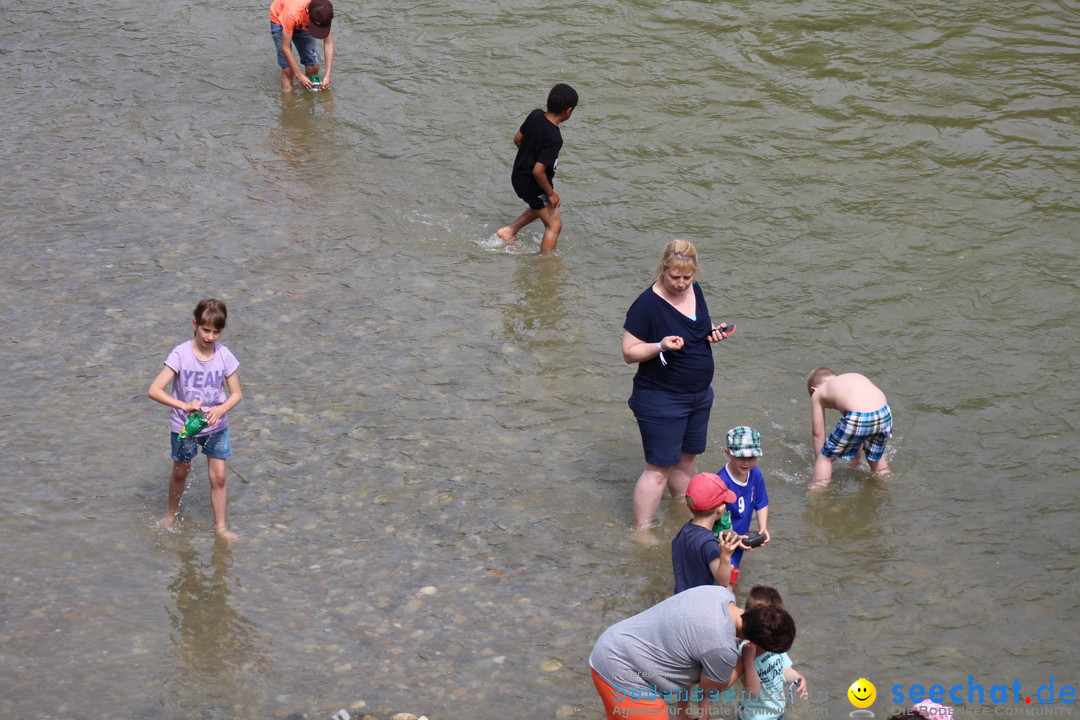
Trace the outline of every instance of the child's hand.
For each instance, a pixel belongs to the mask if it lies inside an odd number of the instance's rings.
[[[765,544],[769,541],[770,536],[767,530],[763,531],[752,532],[747,535],[740,536],[740,540],[739,547],[747,551],[752,550]]]
[[[190,413],[194,412],[201,411],[202,407],[202,403],[201,400],[193,400],[187,402],[184,408],[185,412]]]
[[[740,546],[745,550],[751,550],[766,544],[771,540],[771,536],[768,530],[760,530],[759,535],[764,535],[764,540],[759,543],[757,543],[753,546],[740,542]],[[742,536],[739,540],[743,540],[750,536]]]
[[[220,421],[222,414],[220,410],[220,406],[215,406],[204,411],[208,426],[216,425]]]
[[[804,700],[808,699],[808,691],[805,677],[800,675],[795,683],[796,687],[795,691],[800,699]]]
[[[724,530],[720,535],[718,539],[722,553],[729,557],[734,551],[740,547],[742,538],[732,530]]]

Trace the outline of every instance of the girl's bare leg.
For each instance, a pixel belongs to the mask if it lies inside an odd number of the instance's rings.
[[[181,498],[186,486],[186,482],[190,469],[190,461],[174,461],[173,469],[170,476],[168,496],[168,509],[166,515],[158,522],[163,527],[173,527],[179,510]]]
[[[227,517],[226,460],[217,458],[208,458],[208,472],[211,488],[211,502],[216,532],[222,538],[230,541],[238,539],[238,535],[228,530]]]

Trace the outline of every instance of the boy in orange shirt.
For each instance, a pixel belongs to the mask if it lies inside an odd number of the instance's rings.
[[[311,77],[320,73],[321,67],[318,56],[316,39],[323,39],[326,67],[321,79],[321,89],[328,89],[330,85],[334,47],[331,31],[331,25],[334,14],[331,0],[274,0],[270,8],[271,33],[277,49],[278,63],[281,70],[281,88],[283,92],[292,91],[294,78],[298,80],[304,89],[313,90]],[[294,44],[300,57],[299,64],[291,49]],[[301,72],[300,63],[306,67]]]

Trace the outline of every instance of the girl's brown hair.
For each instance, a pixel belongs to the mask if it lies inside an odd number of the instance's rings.
[[[211,298],[200,300],[193,313],[193,317],[198,326],[208,325],[218,330],[224,330],[227,320],[227,311],[225,303],[219,300]]]

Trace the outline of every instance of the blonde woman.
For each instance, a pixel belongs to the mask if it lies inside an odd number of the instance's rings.
[[[622,351],[625,362],[638,364],[629,405],[634,413],[641,435],[645,457],[645,468],[636,485],[633,498],[634,525],[641,530],[653,522],[666,486],[673,498],[682,497],[695,470],[695,457],[705,451],[708,423],[714,396],[711,387],[714,370],[711,344],[720,341],[736,330],[725,323],[713,324],[701,289],[697,282],[698,260],[696,248],[689,241],[675,240],[666,246],[653,283],[640,295],[627,312],[622,341]]]

